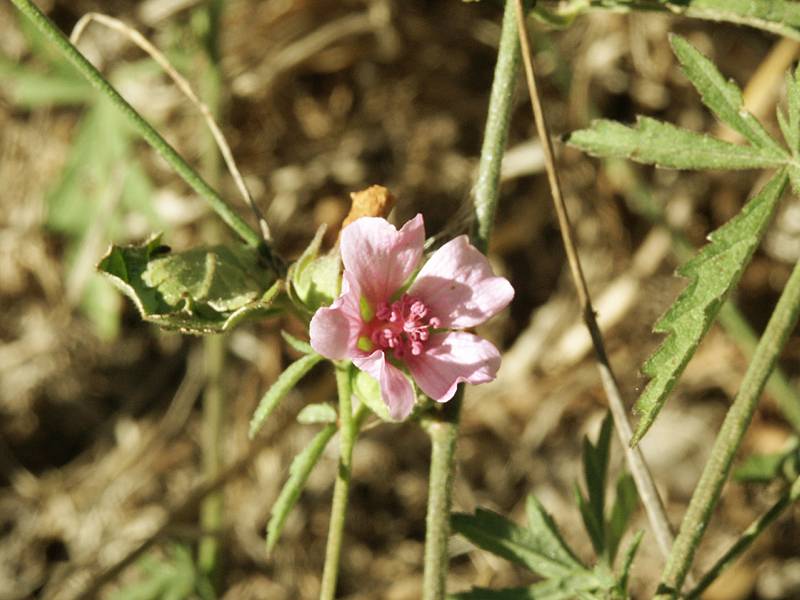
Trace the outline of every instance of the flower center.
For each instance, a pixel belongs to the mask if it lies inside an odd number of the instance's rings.
[[[435,329],[440,326],[440,319],[430,316],[430,309],[423,301],[404,293],[401,298],[392,303],[382,302],[376,307],[375,316],[367,325],[365,334],[374,347],[384,350],[391,350],[396,358],[401,358],[407,353],[416,356],[421,354],[429,338],[431,328]]]

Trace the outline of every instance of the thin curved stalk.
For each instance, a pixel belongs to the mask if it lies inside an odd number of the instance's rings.
[[[176,151],[119,93],[67,38],[56,25],[29,0],[11,0],[21,13],[32,22],[39,31],[53,42],[61,52],[96,89],[109,98],[112,103],[126,116],[131,125],[170,165],[198,194],[204,198],[225,223],[235,231],[248,245],[255,246],[263,245],[261,238],[225,201]],[[264,245],[267,255],[271,256],[270,249]]]
[[[617,433],[623,447],[627,462],[659,548],[665,557],[669,554],[672,543],[672,532],[661,500],[642,452],[638,447],[631,448],[632,431],[618,385],[607,355],[602,334],[599,328],[573,237],[572,228],[562,194],[551,140],[538,92],[527,29],[525,25],[523,4],[522,0],[513,0],[518,17],[519,35],[522,41],[522,53],[534,117],[544,153],[546,170],[572,277],[576,288],[585,323],[592,339],[603,388],[608,400]]]

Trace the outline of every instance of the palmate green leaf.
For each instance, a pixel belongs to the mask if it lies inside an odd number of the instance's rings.
[[[608,158],[628,158],[638,162],[667,168],[700,170],[713,169],[747,169],[780,167],[788,162],[788,156],[778,155],[773,151],[746,145],[738,145],[687,130],[647,117],[638,117],[636,127],[630,127],[617,122],[602,119],[593,121],[590,128],[573,132],[567,139],[569,144],[593,155]]]
[[[713,63],[681,36],[673,34],[670,39],[674,53],[679,60],[685,74],[700,94],[703,102],[717,117],[721,121],[739,133],[755,146],[779,159],[788,159],[788,154],[769,134],[754,116],[744,108],[742,93],[739,87],[732,81],[726,81]]]
[[[256,250],[241,246],[210,246],[174,253],[161,244],[161,235],[155,235],[140,246],[112,246],[98,265],[100,272],[108,276],[119,289],[134,301],[143,319],[165,328],[199,335],[225,332],[238,324],[245,318],[271,315],[274,311],[272,304],[280,289],[280,283],[266,267],[262,266]]]
[[[310,353],[290,364],[280,375],[261,399],[251,420],[249,428],[249,436],[253,438],[281,401],[313,367],[323,359],[321,355],[314,353]]]
[[[558,579],[588,572],[563,544],[558,533],[551,530],[552,522],[534,499],[533,509],[536,532],[519,526],[499,514],[483,509],[477,509],[474,515],[458,513],[452,515],[453,530],[459,533],[481,548],[525,567],[538,575],[552,579]]]
[[[635,409],[641,417],[632,441],[636,444],[651,426],[671,390],[705,334],[708,330],[727,295],[736,284],[758,245],[787,183],[787,173],[782,169],[745,206],[737,216],[709,236],[710,243],[703,248],[698,255],[679,269],[678,273],[690,279],[688,286],[654,327],[654,332],[665,333],[669,336],[644,365],[642,370],[651,379],[636,403]]]
[[[280,538],[286,520],[289,514],[296,504],[312,470],[319,460],[325,448],[337,429],[336,424],[329,424],[316,435],[305,449],[293,459],[289,472],[289,478],[282,488],[278,498],[272,508],[271,515],[267,528],[267,552],[271,553]]]

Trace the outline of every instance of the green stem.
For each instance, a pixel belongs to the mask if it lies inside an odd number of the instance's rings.
[[[38,30],[52,41],[63,54],[94,87],[109,98],[114,105],[127,117],[131,125],[170,165],[195,191],[205,199],[226,224],[232,228],[248,245],[257,246],[263,244],[259,234],[248,225],[223,199],[177,152],[118,92],[103,76],[79,51],[47,16],[42,13],[30,0],[10,0],[35,26]]]
[[[463,395],[463,386],[459,386],[455,397],[446,404],[436,418],[423,423],[431,439],[432,448],[426,523],[423,583],[423,600],[440,600],[445,597],[448,566],[448,541],[450,533],[450,513],[452,502],[452,484],[454,476],[455,452],[458,434],[459,416]]]
[[[473,192],[473,201],[476,219],[475,227],[472,236],[472,243],[483,253],[487,252],[499,194],[501,164],[506,145],[514,93],[520,68],[520,44],[517,30],[514,3],[507,0],[503,18],[500,42],[487,114],[483,145],[481,151],[477,180]]]
[[[471,237],[473,244],[482,252],[487,252],[499,196],[501,162],[505,150],[512,109],[513,97],[520,66],[520,44],[517,32],[514,1],[506,1],[497,60],[490,96],[477,180],[473,192],[473,199],[476,221]],[[442,408],[441,413],[425,424],[432,443],[423,576],[423,600],[440,600],[445,597],[448,566],[448,544],[456,445],[464,386],[460,386],[455,397]]]
[[[552,14],[568,21],[591,10],[601,10],[624,13],[635,11],[666,12],[691,18],[744,25],[800,40],[800,7],[797,3],[784,0],[689,0],[675,1],[651,0],[574,0],[570,2],[557,4],[552,10]]]
[[[800,261],[793,271],[756,349],[737,395],[726,416],[691,500],[664,570],[659,591],[659,598],[672,598],[678,594],[693,560],[694,555],[728,475],[734,457],[752,417],[763,389],[780,353],[797,321],[800,310]]]
[[[224,424],[224,402],[222,380],[224,369],[225,345],[225,336],[207,336],[203,341],[207,380],[203,398],[203,424],[202,437],[203,471],[205,480],[210,481],[218,477],[223,465],[222,446],[222,439]],[[198,565],[201,571],[207,575],[215,588],[219,589],[220,580],[222,575],[221,564],[221,546],[219,536],[223,526],[224,504],[224,494],[221,489],[207,496],[203,501],[200,511],[201,530],[209,534],[201,538],[198,549]]]
[[[223,385],[224,364],[226,351],[226,336],[207,336],[203,341],[203,350],[205,354],[206,384],[203,400],[203,426],[202,437],[203,473],[206,480],[216,479],[223,467],[222,441],[224,434],[225,419]],[[203,41],[201,96],[216,120],[221,112],[221,92],[222,86],[218,48],[219,22],[223,0],[210,0],[192,16],[204,22],[198,37]],[[209,533],[200,539],[198,550],[198,567],[209,579],[215,590],[220,591],[222,582],[222,545],[219,537],[224,521],[224,492],[219,490],[207,495],[200,508],[200,520],[201,530]],[[205,137],[206,148],[202,160],[202,170],[210,183],[216,184],[220,178],[221,156],[212,135],[208,133]],[[211,237],[219,237],[219,223],[215,221],[208,226],[214,230]]]
[[[781,515],[784,510],[800,499],[800,478],[799,476],[774,505],[763,515],[751,524],[737,541],[711,568],[703,577],[696,587],[686,595],[687,600],[698,598],[717,578],[724,570],[730,566],[750,547],[757,537]]]
[[[334,488],[325,560],[320,591],[320,600],[331,600],[335,597],[344,527],[348,504],[351,477],[353,448],[362,423],[368,413],[368,409],[362,403],[354,415],[352,409],[352,395],[351,364],[336,364],[336,377],[339,400],[340,440],[340,453],[338,470]]]

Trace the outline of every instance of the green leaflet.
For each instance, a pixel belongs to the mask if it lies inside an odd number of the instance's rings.
[[[321,355],[314,353],[303,356],[288,366],[279,376],[262,398],[251,420],[249,430],[249,436],[253,438],[280,402],[315,365],[323,359]]]
[[[306,405],[297,416],[297,422],[307,425],[312,424],[328,424],[337,423],[338,415],[334,407],[327,403],[317,403]]]
[[[280,283],[270,271],[261,265],[257,250],[238,245],[202,247],[174,254],[161,244],[161,235],[155,235],[140,246],[112,246],[98,265],[100,272],[108,276],[117,287],[134,301],[144,320],[155,323],[162,327],[199,335],[225,332],[248,317],[269,315],[273,312],[272,303],[280,289]]]
[[[650,427],[680,375],[716,316],[726,296],[736,284],[758,245],[775,207],[788,181],[800,192],[800,164],[798,160],[800,137],[800,85],[796,77],[787,77],[788,99],[788,115],[779,112],[779,125],[792,153],[785,151],[743,106],[742,93],[734,82],[726,80],[712,63],[680,36],[671,36],[671,43],[686,75],[700,94],[703,102],[718,118],[743,136],[750,143],[745,145],[734,144],[686,130],[645,117],[640,117],[635,127],[604,120],[595,121],[590,128],[574,132],[568,142],[597,156],[631,159],[642,163],[677,169],[712,169],[783,168],[745,207],[740,214],[710,236],[711,243],[678,271],[690,280],[689,285],[655,326],[654,331],[669,335],[642,368],[651,379],[634,407],[641,418],[631,443],[636,444]],[[786,11],[793,11],[800,17],[797,7],[770,8],[768,4],[757,2],[729,2],[726,6],[771,19]],[[689,4],[695,9],[723,7],[720,3],[696,1]]]
[[[699,254],[678,270],[679,274],[691,279],[688,286],[654,327],[654,332],[665,333],[669,336],[644,365],[642,371],[652,378],[637,401],[635,408],[641,417],[631,443],[636,444],[649,429],[677,380],[705,334],[708,330],[728,293],[735,286],[759,243],[788,181],[786,170],[781,170],[745,206],[737,216],[709,236],[710,242]]]
[[[733,81],[726,81],[712,62],[680,36],[672,34],[670,40],[674,52],[681,64],[684,72],[700,94],[704,104],[712,110],[719,120],[725,123],[757,147],[779,158],[787,159],[788,155],[751,113],[744,109],[742,91]]]
[[[787,163],[789,159],[770,150],[726,142],[710,136],[693,132],[647,117],[639,117],[634,128],[613,121],[603,120],[594,120],[590,128],[573,132],[568,138],[568,143],[595,156],[611,158],[628,158],[638,162],[667,168],[700,170],[709,169],[749,169],[778,167]]]
[[[336,424],[329,424],[318,433],[304,450],[294,458],[289,470],[289,477],[271,510],[271,516],[267,528],[267,553],[271,552],[280,538],[286,519],[298,500],[313,467],[317,464],[322,453],[337,429]]]

